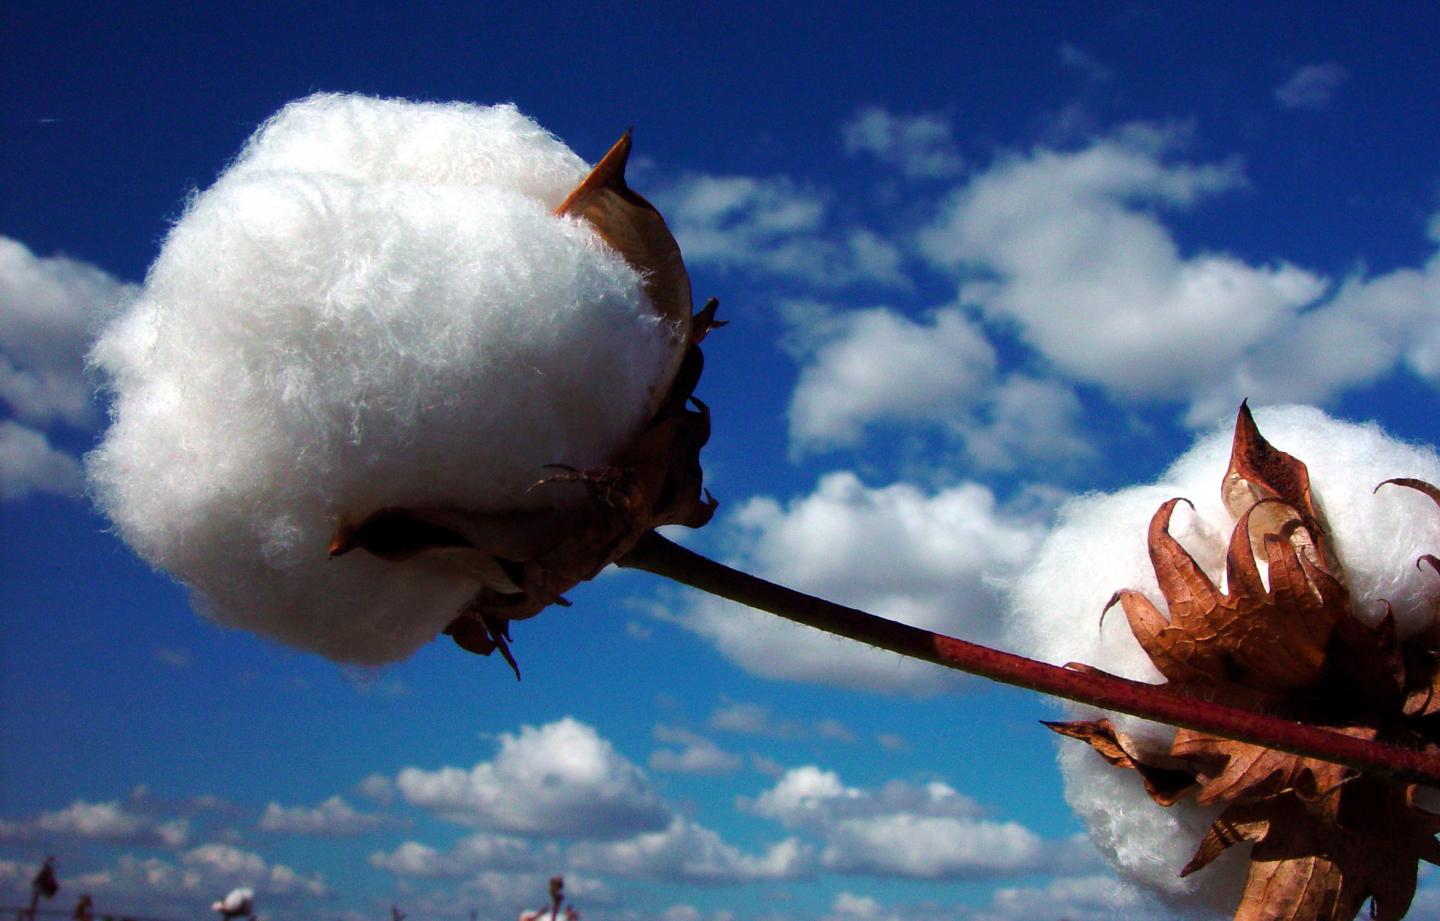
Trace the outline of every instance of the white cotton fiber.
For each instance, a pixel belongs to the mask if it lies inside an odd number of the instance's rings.
[[[107,329],[91,354],[113,389],[112,427],[87,461],[94,499],[137,553],[194,588],[200,607],[221,623],[243,627],[343,661],[373,664],[403,658],[443,629],[475,587],[422,559],[389,564],[362,552],[327,560],[328,541],[337,525],[387,506],[501,509],[565,500],[565,488],[525,492],[554,463],[582,468],[605,463],[644,420],[649,390],[662,372],[671,336],[650,307],[638,274],[582,221],[552,216],[553,209],[587,172],[583,161],[513,107],[415,103],[323,94],[289,105],[260,129],[213,187],[197,196],[172,230],[134,306]]]
[[[1196,510],[1178,506],[1169,530],[1221,586],[1223,561],[1233,521],[1221,502],[1220,485],[1228,466],[1233,429],[1228,426],[1201,439],[1154,484],[1075,499],[1062,508],[1058,522],[1010,593],[1007,631],[1014,649],[1053,663],[1081,662],[1127,677],[1153,682],[1162,680],[1132,634],[1118,605],[1100,626],[1100,610],[1117,589],[1138,589],[1165,610],[1146,548],[1148,522],[1161,503],[1176,496],[1191,500]],[[1372,492],[1383,479],[1410,477],[1440,484],[1440,458],[1433,449],[1399,442],[1376,427],[1338,421],[1311,407],[1258,408],[1253,415],[1268,442],[1307,463],[1314,497],[1330,524],[1333,542],[1358,611],[1371,619],[1383,613],[1382,600],[1390,602],[1402,636],[1414,635],[1432,622],[1440,597],[1440,576],[1415,564],[1423,553],[1440,553],[1440,509],[1424,494],[1391,485]],[[1078,743],[1062,742],[1062,767],[1069,801],[1089,826],[1092,837],[1121,872],[1166,892],[1180,891],[1174,878],[1198,841],[1198,834],[1176,843],[1179,827],[1204,829],[1210,814],[1187,800],[1167,810],[1150,804],[1134,775],[1111,767]],[[1122,716],[1116,725],[1157,749],[1168,748],[1173,729]],[[1134,786],[1134,803],[1116,799],[1117,784]],[[1074,707],[1078,719],[1106,715],[1090,708]]]

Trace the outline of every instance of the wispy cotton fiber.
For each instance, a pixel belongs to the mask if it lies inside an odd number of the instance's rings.
[[[1116,589],[1139,589],[1165,610],[1146,548],[1147,523],[1161,503],[1173,497],[1187,497],[1196,507],[1178,506],[1170,531],[1218,583],[1223,586],[1223,557],[1234,523],[1221,502],[1220,484],[1228,466],[1233,430],[1228,426],[1201,439],[1153,485],[1138,486],[1112,494],[1079,497],[1061,509],[1058,523],[1010,593],[1008,631],[1017,650],[1054,663],[1079,662],[1150,683],[1163,680],[1133,637],[1122,611],[1113,610],[1100,627],[1100,612]],[[1440,553],[1440,512],[1426,495],[1391,485],[1374,492],[1375,485],[1392,477],[1412,477],[1440,484],[1440,458],[1433,449],[1399,442],[1374,426],[1342,422],[1308,406],[1258,408],[1253,416],[1268,442],[1307,463],[1314,497],[1329,522],[1334,547],[1359,614],[1374,619],[1389,601],[1403,638],[1431,624],[1440,595],[1440,577],[1415,565],[1422,553]],[[1134,775],[1112,768],[1081,743],[1062,742],[1061,764],[1068,802],[1082,816],[1101,851],[1125,874],[1160,891],[1214,896],[1213,905],[1232,907],[1239,893],[1240,875],[1207,870],[1181,881],[1177,876],[1216,812],[1184,801],[1166,810],[1152,803]],[[1174,730],[1126,717],[1116,725],[1158,748],[1168,748]],[[1096,718],[1098,711],[1076,707],[1079,718]]]
[[[582,221],[551,214],[587,171],[579,156],[511,106],[415,103],[344,95],[317,95],[291,104],[261,127],[211,188],[196,196],[167,238],[134,306],[106,330],[91,354],[112,390],[112,426],[86,462],[94,499],[137,553],[194,588],[198,607],[216,619],[348,662],[375,664],[406,657],[445,626],[476,586],[421,558],[397,565],[360,553],[327,560],[328,540],[338,524],[388,506],[505,509],[566,500],[565,488],[527,490],[554,463],[583,468],[605,463],[645,419],[648,392],[664,369],[671,334],[649,306],[640,275]]]

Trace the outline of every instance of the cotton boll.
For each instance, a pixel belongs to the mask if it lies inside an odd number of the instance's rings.
[[[1099,626],[1099,612],[1117,589],[1137,589],[1165,610],[1145,543],[1149,521],[1162,502],[1180,496],[1194,504],[1177,507],[1170,531],[1218,585],[1223,585],[1224,555],[1234,522],[1220,498],[1221,482],[1228,468],[1233,430],[1227,427],[1202,438],[1152,485],[1075,499],[1061,509],[1056,525],[1010,592],[1007,632],[1016,649],[1053,663],[1079,662],[1130,678],[1156,683],[1163,680],[1132,635],[1123,612],[1116,607]],[[1378,617],[1388,600],[1403,637],[1413,635],[1431,623],[1440,597],[1440,578],[1414,564],[1422,554],[1440,552],[1440,512],[1428,497],[1400,487],[1373,488],[1391,477],[1410,477],[1440,484],[1440,460],[1433,449],[1401,443],[1374,426],[1338,421],[1309,406],[1256,409],[1255,420],[1268,442],[1307,464],[1313,494],[1330,527],[1331,539],[1358,613]],[[1151,803],[1133,774],[1113,768],[1085,747],[1066,742],[1060,750],[1067,795],[1107,858],[1126,874],[1166,892],[1177,892],[1175,876],[1190,856],[1213,815],[1187,799],[1165,810]],[[1078,718],[1107,717],[1149,751],[1167,751],[1174,729],[1085,707],[1072,707]],[[1197,877],[1207,888],[1215,878],[1208,869]]]
[[[343,94],[317,94],[287,105],[256,132],[227,173],[232,176],[264,172],[328,174],[357,183],[409,182],[437,186],[490,185],[510,189],[554,209],[586,173],[586,164],[575,153],[512,105],[482,106],[463,103],[425,103]]]
[[[423,557],[397,565],[361,553],[327,560],[329,538],[341,521],[388,507],[502,510],[575,501],[575,486],[530,488],[554,463],[584,468],[605,464],[646,419],[648,398],[674,344],[644,293],[641,275],[582,221],[554,217],[553,208],[585,171],[577,156],[513,109],[321,96],[290,105],[257,133],[233,167],[194,201],[170,234],[137,302],[105,332],[91,355],[113,390],[112,427],[87,462],[94,498],[135,551],[195,589],[197,606],[216,619],[348,662],[375,664],[404,658],[446,626],[476,587],[458,573]]]
[[[1152,801],[1132,772],[1119,770],[1102,761],[1089,746],[1062,744],[1058,758],[1064,780],[1064,795],[1069,806],[1086,824],[1092,841],[1105,859],[1119,870],[1124,877],[1151,888],[1179,916],[1199,918],[1229,918],[1245,882],[1244,848],[1230,849],[1199,874],[1181,878],[1177,870],[1189,861],[1201,837],[1224,808],[1196,806],[1192,803],[1163,809]]]

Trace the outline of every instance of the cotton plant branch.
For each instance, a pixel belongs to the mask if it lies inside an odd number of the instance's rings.
[[[791,589],[719,563],[652,532],[645,535],[616,565],[651,573],[691,587],[820,630],[912,658],[1017,687],[1166,724],[1206,732],[1343,765],[1397,779],[1440,786],[1440,755],[1359,739],[1344,734],[1251,711],[1182,696],[1145,683],[1122,678],[1084,667],[1060,667],[870,614]]]

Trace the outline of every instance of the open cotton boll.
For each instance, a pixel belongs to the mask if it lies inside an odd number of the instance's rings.
[[[1100,611],[1117,589],[1137,589],[1165,609],[1146,545],[1147,526],[1161,502],[1183,496],[1195,507],[1179,506],[1169,530],[1218,585],[1223,586],[1224,553],[1235,522],[1221,500],[1221,485],[1230,461],[1232,434],[1228,427],[1205,436],[1152,485],[1077,498],[1061,509],[1057,524],[1010,592],[1007,632],[1017,650],[1053,663],[1080,662],[1123,676],[1154,683],[1163,680],[1131,632],[1123,612],[1113,609],[1100,626]],[[1342,567],[1356,612],[1372,621],[1382,616],[1388,601],[1402,638],[1414,635],[1432,623],[1440,596],[1440,578],[1415,564],[1422,554],[1440,552],[1440,517],[1429,497],[1397,486],[1374,489],[1383,480],[1402,476],[1440,483],[1440,460],[1433,449],[1400,442],[1374,426],[1338,421],[1311,407],[1258,408],[1253,416],[1269,443],[1307,464],[1313,496],[1329,524],[1331,545]],[[1152,803],[1131,774],[1113,768],[1087,748],[1063,741],[1061,763],[1068,798],[1107,857],[1123,874],[1172,894],[1193,885],[1175,880],[1215,813],[1186,799],[1165,810]],[[1109,716],[1120,730],[1153,751],[1167,751],[1173,728],[1076,706],[1079,719]],[[1226,890],[1220,904],[1233,905],[1240,887],[1206,871],[1194,878],[1205,891]],[[1176,845],[1180,827],[1197,831]],[[1122,787],[1131,792],[1119,800],[1113,794]]]
[[[461,574],[424,558],[393,565],[362,553],[328,560],[329,539],[342,519],[389,507],[503,510],[573,501],[580,491],[572,485],[528,489],[555,463],[583,469],[606,463],[647,418],[649,398],[673,348],[673,336],[649,304],[641,275],[582,221],[552,213],[586,168],[574,153],[512,108],[421,104],[347,96],[319,96],[289,106],[257,132],[234,165],[192,203],[169,235],[135,305],[106,330],[91,355],[113,390],[111,429],[86,462],[95,500],[137,553],[195,589],[198,606],[215,618],[347,662],[375,664],[404,658],[443,629],[476,587]]]

